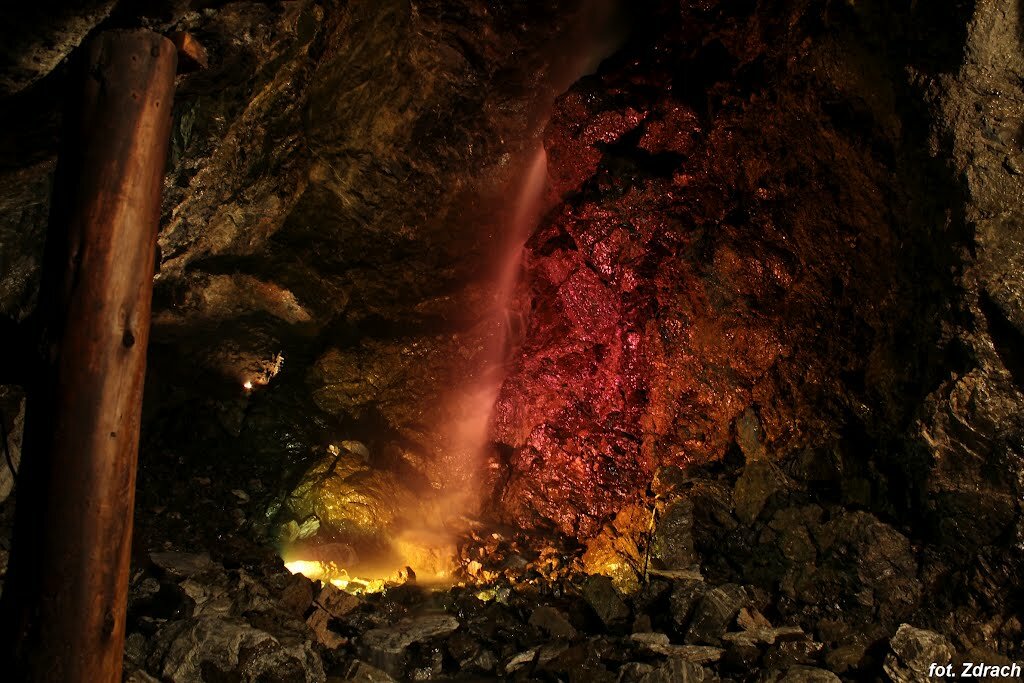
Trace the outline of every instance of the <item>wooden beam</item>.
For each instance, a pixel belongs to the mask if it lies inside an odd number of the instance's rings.
[[[8,650],[10,665],[0,675],[6,680],[116,683],[121,678],[137,452],[160,201],[170,129],[176,60],[175,45],[149,30],[103,32],[91,42],[85,56],[80,90],[71,98],[55,183],[39,304],[44,368],[39,379],[29,386],[23,462],[19,478],[11,562],[3,591],[1,648]]]

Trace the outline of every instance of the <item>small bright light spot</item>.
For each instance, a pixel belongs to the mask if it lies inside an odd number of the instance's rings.
[[[246,390],[252,390],[254,384],[250,381],[245,381],[243,384],[243,388]]]
[[[297,560],[285,563],[285,567],[293,574],[301,574],[312,580],[318,579],[325,574],[325,569],[321,562]]]
[[[332,563],[324,563],[317,561],[294,560],[285,563],[285,567],[293,574],[301,574],[312,580],[320,580],[329,583],[342,590],[357,594],[374,593],[382,592],[390,583],[382,578],[373,579],[357,577],[351,577],[345,569],[339,569]]]

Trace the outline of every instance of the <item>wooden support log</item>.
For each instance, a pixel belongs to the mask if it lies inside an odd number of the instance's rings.
[[[116,683],[121,678],[138,438],[150,317],[156,235],[170,129],[176,60],[175,45],[149,30],[103,32],[88,46],[81,88],[66,116],[64,137],[55,183],[39,304],[44,368],[39,379],[29,385],[24,452],[18,486],[13,549],[3,592],[0,661],[12,662],[0,675],[6,680]]]

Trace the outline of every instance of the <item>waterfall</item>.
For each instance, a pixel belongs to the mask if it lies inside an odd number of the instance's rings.
[[[553,198],[548,191],[547,156],[542,137],[556,97],[570,88],[578,79],[592,72],[620,44],[623,33],[621,22],[616,23],[616,0],[584,0],[570,31],[551,44],[550,68],[543,87],[538,89],[536,105],[531,117],[531,132],[519,152],[512,153],[505,163],[513,176],[499,196],[512,199],[494,208],[495,221],[487,226],[492,244],[487,304],[473,316],[478,322],[465,338],[472,351],[464,379],[446,395],[450,420],[437,428],[442,447],[434,495],[424,496],[421,518],[405,528],[394,541],[395,553],[416,569],[421,578],[443,579],[443,555],[455,553],[454,539],[477,511],[485,491],[483,476],[488,457],[493,412],[512,357],[525,326],[526,311],[519,309],[516,301],[526,244]],[[429,557],[430,570],[416,566],[416,558]]]
[[[492,292],[487,309],[481,312],[481,325],[485,332],[481,352],[475,356],[476,365],[463,385],[454,388],[453,411],[458,417],[446,428],[450,450],[443,465],[459,489],[443,496],[450,518],[471,511],[481,491],[479,477],[489,445],[492,415],[518,335],[523,331],[526,312],[517,309],[514,301],[519,282],[525,246],[552,198],[548,196],[547,156],[542,140],[555,98],[567,90],[580,78],[595,71],[602,60],[617,48],[623,36],[623,27],[618,18],[616,0],[585,0],[575,18],[574,28],[549,48],[558,53],[552,55],[546,88],[539,93],[535,132],[532,141],[519,156],[515,168],[522,169],[505,195],[514,199],[501,215],[507,216],[498,227],[500,242],[494,264],[494,277],[489,283]]]

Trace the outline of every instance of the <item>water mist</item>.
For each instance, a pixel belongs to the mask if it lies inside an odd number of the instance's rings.
[[[465,527],[466,517],[475,513],[481,501],[483,468],[490,443],[494,408],[520,333],[525,327],[526,305],[517,294],[526,243],[537,227],[541,217],[556,199],[549,191],[546,152],[543,145],[543,134],[555,99],[581,77],[594,72],[602,60],[613,52],[623,37],[622,23],[613,0],[586,0],[575,15],[572,27],[563,38],[550,46],[550,65],[545,88],[538,91],[532,138],[507,165],[518,172],[502,196],[510,199],[509,204],[494,209],[502,217],[495,229],[496,255],[492,262],[493,278],[489,280],[488,307],[479,313],[477,330],[482,330],[482,339],[464,384],[454,388],[448,399],[454,419],[442,428],[442,438],[449,448],[441,461],[447,480],[437,497],[429,536],[436,545]],[[407,535],[422,536],[422,530],[408,530]]]
[[[333,550],[319,541],[309,547],[285,549],[283,553],[292,570],[345,587],[349,582],[349,571],[360,576],[395,577],[399,568],[411,568],[420,583],[447,583],[450,579],[457,555],[456,540],[474,524],[484,490],[484,471],[490,444],[494,408],[521,331],[525,329],[526,306],[520,285],[524,248],[543,215],[557,199],[550,193],[543,136],[555,99],[581,77],[591,72],[616,48],[622,35],[613,0],[582,0],[566,31],[545,49],[547,69],[529,109],[525,137],[508,141],[509,152],[492,168],[491,182],[484,180],[479,184],[480,200],[492,218],[480,226],[482,251],[487,254],[485,274],[475,285],[484,290],[478,310],[466,310],[466,317],[477,322],[459,335],[467,357],[450,361],[458,364],[464,378],[438,399],[445,405],[446,423],[434,426],[436,466],[430,488],[404,506],[402,521],[388,528],[382,523],[380,540],[391,548],[370,558]],[[379,578],[372,585],[382,585]]]

